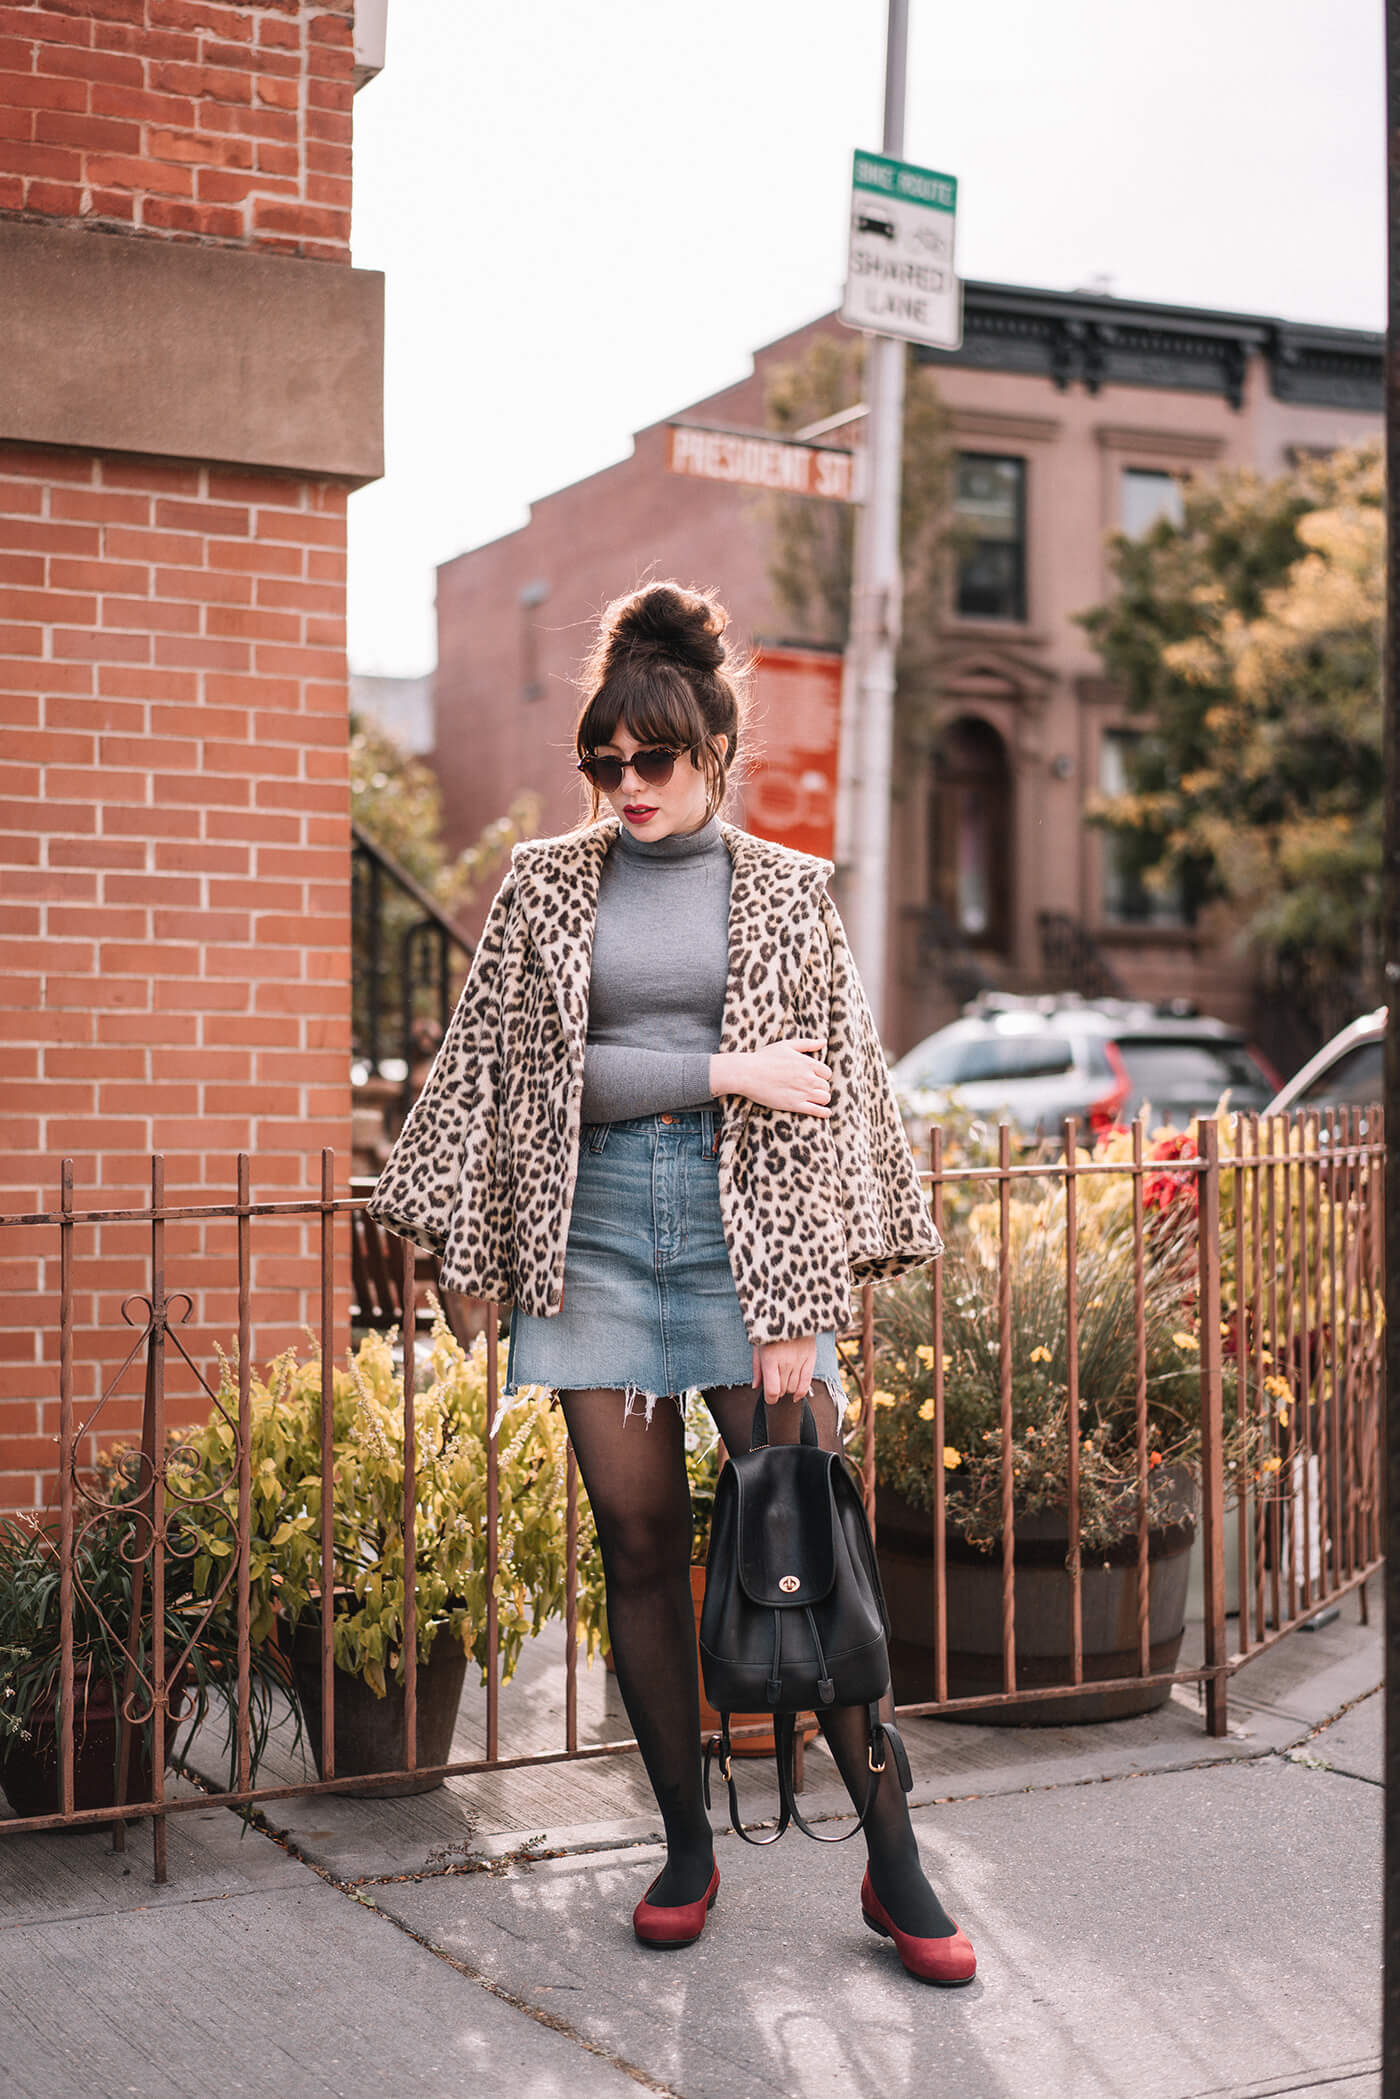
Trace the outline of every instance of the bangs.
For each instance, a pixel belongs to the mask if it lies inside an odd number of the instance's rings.
[[[586,756],[613,739],[620,724],[640,746],[656,745],[684,749],[705,739],[706,724],[688,677],[675,666],[662,663],[626,665],[598,688],[579,721],[576,741],[579,756]]]

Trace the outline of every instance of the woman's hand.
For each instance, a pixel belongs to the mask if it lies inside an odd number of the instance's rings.
[[[761,1384],[765,1401],[771,1406],[786,1396],[796,1401],[808,1396],[816,1358],[816,1336],[808,1336],[755,1345],[753,1349],[753,1382],[756,1388]]]
[[[479,1305],[456,1289],[444,1288],[438,1292],[444,1316],[451,1332],[465,1353],[470,1354],[476,1335],[483,1331]]]
[[[819,1038],[791,1038],[752,1052],[722,1052],[711,1055],[709,1073],[711,1089],[715,1095],[738,1094],[772,1108],[829,1117],[832,1071],[816,1054],[826,1046]]]

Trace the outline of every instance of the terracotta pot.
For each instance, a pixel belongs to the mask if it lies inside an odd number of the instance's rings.
[[[57,1813],[61,1808],[61,1796],[56,1698],[41,1701],[26,1721],[30,1739],[7,1738],[0,1746],[0,1785],[16,1817]],[[118,1727],[112,1685],[100,1677],[85,1692],[81,1681],[75,1686],[74,1807],[81,1811],[115,1804]],[[139,1727],[133,1733],[126,1792],[128,1802],[151,1798],[150,1736]],[[179,1713],[184,1672],[180,1670],[170,1684],[170,1704]],[[180,1720],[166,1720],[166,1762],[169,1766]]]
[[[391,1678],[381,1699],[361,1677],[337,1668],[333,1671],[336,1776],[393,1771],[403,1763],[405,1686]],[[460,1644],[441,1635],[434,1640],[427,1661],[417,1666],[417,1755],[419,1764],[429,1766],[449,1762],[456,1719],[468,1660]],[[312,1622],[296,1626],[287,1640],[294,1680],[318,1775],[322,1775],[321,1649],[319,1624]],[[409,1776],[351,1790],[359,1797],[378,1798],[423,1793],[443,1785],[441,1778]]]
[[[935,1697],[933,1628],[936,1597],[931,1515],[882,1485],[876,1496],[877,1555],[891,1621],[891,1661],[896,1702],[917,1704]],[[1062,1512],[1046,1511],[1017,1523],[1014,1580],[1017,1688],[1064,1685],[1071,1677],[1071,1585],[1065,1559],[1069,1532]],[[950,1528],[947,1539],[946,1576],[949,1698],[984,1695],[1002,1689],[1002,1576],[1000,1551],[980,1552]],[[1136,1536],[1082,1559],[1081,1580],[1084,1679],[1088,1682],[1131,1676],[1138,1673]],[[1154,1674],[1174,1671],[1182,1644],[1194,1520],[1149,1532],[1149,1667]],[[991,1725],[1066,1725],[1135,1716],[1161,1707],[1171,1695],[1169,1684],[1092,1694],[1040,1698],[948,1717]]]

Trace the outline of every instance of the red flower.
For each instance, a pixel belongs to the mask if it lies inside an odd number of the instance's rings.
[[[1183,1199],[1194,1212],[1199,1204],[1198,1174],[1192,1172],[1154,1174],[1144,1178],[1144,1207],[1146,1211],[1162,1213]],[[1153,1161],[1196,1159],[1198,1155],[1188,1133],[1174,1133],[1158,1140],[1146,1155]]]

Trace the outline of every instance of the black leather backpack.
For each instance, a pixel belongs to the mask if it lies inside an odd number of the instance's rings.
[[[721,1774],[729,1787],[732,1826],[749,1843],[774,1843],[791,1821],[815,1838],[795,1804],[795,1715],[815,1707],[860,1705],[867,1709],[869,1789],[857,1823],[840,1837],[816,1840],[841,1841],[865,1825],[889,1753],[905,1792],[912,1786],[907,1757],[896,1727],[881,1719],[877,1706],[890,1686],[887,1614],[863,1502],[846,1457],[820,1449],[812,1408],[804,1399],[799,1443],[773,1446],[767,1442],[767,1405],[761,1395],[755,1409],[752,1449],[722,1467],[716,1488],[699,1643],[706,1698],[721,1714],[721,1731],[705,1747],[705,1798],[708,1806],[711,1759],[718,1750]],[[732,1769],[730,1715],[768,1707],[773,1712],[781,1812],[774,1836],[753,1839],[742,1826]]]

